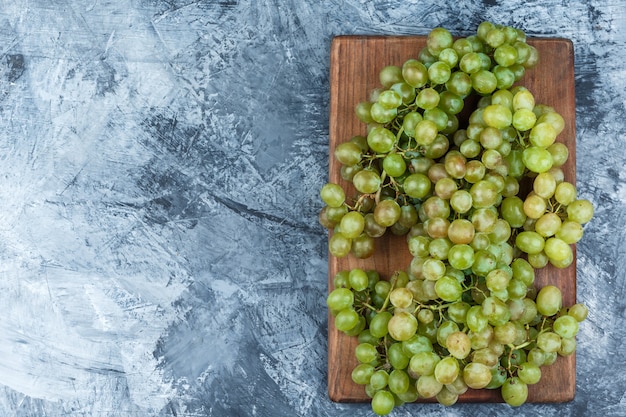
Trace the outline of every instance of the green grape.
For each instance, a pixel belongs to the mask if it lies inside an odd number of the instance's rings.
[[[486,316],[482,313],[482,309],[480,305],[474,305],[469,308],[466,317],[466,323],[469,329],[473,332],[477,333],[487,328],[488,324],[488,320]]]
[[[371,376],[369,384],[370,384],[373,390],[378,391],[384,389],[387,385],[389,376],[388,372],[383,369],[376,370]]]
[[[422,376],[433,375],[435,368],[437,364],[441,359],[436,353],[431,350],[429,351],[424,350],[416,353],[411,356],[408,368],[411,373],[418,376]]]
[[[434,239],[447,237],[448,233],[448,229],[450,224],[448,220],[440,217],[434,217],[428,219],[423,223],[429,236]]]
[[[486,107],[483,112],[483,119],[486,125],[498,129],[503,129],[511,125],[512,121],[512,115],[511,110],[507,107],[503,105],[499,104],[491,104]]]
[[[376,172],[368,169],[364,169],[356,173],[353,178],[353,183],[355,187],[360,193],[367,194],[372,194],[378,191],[381,185],[381,179],[380,175]]]
[[[375,368],[370,364],[365,363],[361,363],[354,368],[351,375],[352,380],[357,384],[361,385],[365,385],[369,383],[371,377],[375,370]]]
[[[498,81],[494,73],[486,69],[482,69],[472,74],[471,75],[472,87],[480,94],[486,95],[492,93],[497,87]]]
[[[557,352],[561,346],[561,336],[553,332],[545,332],[538,334],[536,343],[538,347],[544,351],[550,353]]]
[[[376,207],[374,211],[374,218],[376,222],[380,225],[385,227],[389,227],[395,224],[399,219],[402,213],[402,210],[398,203],[394,200],[382,200]]]
[[[538,123],[547,123],[551,125],[554,129],[556,133],[556,135],[560,134],[563,130],[565,126],[565,122],[562,116],[556,112],[551,110],[542,114],[538,119]]]
[[[389,374],[388,383],[388,387],[391,392],[395,394],[402,394],[408,391],[410,384],[410,379],[408,375],[404,370],[395,369]]]
[[[388,334],[388,324],[392,316],[391,312],[384,311],[377,314],[371,319],[370,324],[370,332],[374,337],[381,338]]]
[[[527,355],[527,362],[524,363],[531,363],[539,367],[543,366],[544,363],[546,358],[546,353],[538,347],[534,347],[529,350],[529,351]]]
[[[340,258],[347,256],[351,252],[352,241],[339,232],[336,232],[330,237],[328,245],[329,247],[329,252],[334,256]]]
[[[326,302],[328,307],[331,311],[340,311],[351,307],[354,303],[354,295],[352,291],[347,288],[336,288],[328,294]]]
[[[391,392],[384,390],[380,390],[375,393],[372,398],[371,405],[372,411],[378,415],[388,415],[394,409],[395,405],[395,400],[393,395]]]
[[[517,377],[511,377],[506,380],[502,386],[501,389],[502,396],[504,401],[511,406],[515,407],[520,406],[525,403],[528,397],[528,388],[527,384],[522,381]]]
[[[402,155],[396,153],[391,153],[383,159],[383,170],[393,177],[398,177],[404,174],[406,170],[406,163]]]
[[[380,84],[386,88],[390,88],[394,84],[403,81],[402,72],[402,68],[395,66],[391,65],[383,68],[379,73],[379,78]]]
[[[587,318],[588,314],[588,309],[585,305],[581,303],[577,303],[577,304],[572,305],[568,310],[567,314],[575,318],[578,322],[582,322],[583,321]]]
[[[443,131],[447,128],[449,119],[449,115],[443,110],[437,107],[430,109],[424,110],[423,117],[424,120],[428,120],[433,122],[439,131]]]
[[[446,384],[436,396],[437,402],[445,406],[449,406],[454,405],[458,401],[459,395],[453,392],[449,389]]]
[[[544,251],[550,260],[559,263],[562,261],[566,261],[571,258],[573,255],[571,246],[566,243],[560,239],[555,237],[553,237],[546,240],[545,243]]]
[[[321,188],[320,194],[322,201],[330,207],[338,207],[342,206],[344,202],[346,197],[343,188],[337,184],[331,183],[327,183]]]
[[[538,219],[545,213],[547,208],[547,204],[545,199],[535,194],[529,194],[524,201],[523,208],[524,214],[532,219]]]
[[[424,119],[421,114],[415,111],[411,111],[404,116],[403,121],[402,127],[405,134],[413,139],[415,136],[415,130],[418,123]]]
[[[569,156],[569,151],[566,145],[560,142],[556,142],[548,147],[548,150],[552,156],[553,160],[553,166],[558,167],[562,166],[567,160]]]
[[[448,261],[451,266],[459,270],[465,270],[471,268],[476,259],[474,250],[469,244],[454,244],[448,252]],[[448,294],[448,298],[453,298],[448,301],[454,301],[458,298],[456,295],[459,289],[455,286],[454,292]],[[462,219],[456,219],[459,220],[464,220]]]
[[[352,142],[345,142],[340,144],[335,148],[334,155],[337,160],[343,165],[352,166],[358,164],[361,160],[362,156],[361,149],[358,145]]]
[[[498,298],[493,296],[488,296],[483,302],[481,306],[482,313],[487,319],[489,324],[493,326],[501,325],[509,321],[510,317],[510,311],[507,305],[503,301]]]
[[[385,232],[387,228],[383,226],[378,224],[375,220],[373,213],[369,213],[364,216],[365,223],[364,228],[364,232],[369,236],[374,238],[381,237]]]
[[[401,69],[402,76],[406,83],[415,88],[420,88],[424,86],[428,81],[428,71],[426,67],[423,63],[418,60],[414,59],[410,59],[405,61]]]
[[[385,124],[391,122],[397,115],[397,108],[390,109],[386,108],[378,102],[374,102],[371,107],[370,110],[371,117],[373,121],[381,124]]]
[[[356,258],[361,259],[365,259],[373,256],[376,248],[376,243],[374,238],[370,236],[364,233],[351,240],[351,252]]]
[[[427,37],[427,48],[430,53],[434,56],[438,56],[440,53],[442,51],[453,46],[454,39],[450,32],[446,28],[439,27],[430,31]]]
[[[397,394],[395,394],[396,399],[404,403],[412,403],[416,401],[419,397],[414,381],[411,380],[410,384],[406,392]]]
[[[423,269],[422,271],[424,278],[428,280],[435,281],[439,279],[444,276],[446,269],[445,263],[438,259],[429,258],[424,261],[423,265]]]
[[[531,171],[536,173],[540,173],[545,172],[552,168],[553,162],[552,156],[548,150],[544,148],[537,146],[530,146],[523,151],[522,158],[525,166]]]
[[[514,84],[517,79],[516,73],[513,71],[514,66],[507,67],[499,65],[496,65],[492,70],[497,82],[496,88],[499,90],[505,90],[510,88]]]
[[[362,233],[364,228],[365,222],[363,215],[359,212],[351,211],[342,217],[339,225],[341,232],[346,238],[350,239],[354,239]]]
[[[349,270],[342,270],[337,272],[333,278],[333,286],[337,289],[341,288],[350,290],[349,277]],[[349,293],[345,292],[338,292],[333,296],[337,296],[341,294],[353,297],[351,296],[352,292]],[[331,308],[329,305],[329,308],[334,309],[341,309],[351,305],[353,300],[352,299],[348,305]],[[336,290],[333,290],[329,295],[333,293]]]
[[[545,245],[545,241],[543,237],[538,233],[533,231],[523,231],[516,236],[515,243],[520,250],[528,254],[535,254],[539,253],[543,250]]]
[[[554,196],[557,202],[566,206],[576,201],[577,193],[576,189],[574,185],[568,182],[560,182],[556,187],[554,194]]]
[[[423,120],[418,122],[415,128],[414,137],[417,143],[423,146],[427,146],[433,143],[437,137],[438,133],[438,129],[436,124],[430,120]]]
[[[451,93],[463,98],[468,96],[472,91],[472,81],[470,76],[468,73],[461,71],[454,71],[450,76],[448,80],[445,85],[447,92]]]
[[[427,309],[420,309],[420,310],[417,315],[417,318],[419,322],[424,323],[429,323],[433,322],[434,318],[434,314],[431,310]]]
[[[456,182],[453,178],[447,177],[439,180],[436,182],[434,191],[436,195],[443,199],[450,200],[452,196],[457,190],[458,186]]]
[[[490,367],[482,363],[476,362],[469,362],[463,369],[463,378],[468,387],[474,389],[480,389],[484,388],[491,382],[492,376]]]
[[[435,367],[434,374],[436,380],[443,385],[452,383],[458,376],[460,372],[460,366],[458,360],[454,357],[450,356],[444,358],[440,361],[439,361]]]
[[[391,89],[382,92],[378,97],[377,101],[380,105],[386,109],[395,109],[399,107],[402,103],[402,96],[395,91]]]
[[[562,227],[562,222],[560,218],[556,213],[549,212],[544,214],[536,221],[535,226],[535,231],[545,238],[555,235]],[[549,245],[547,241],[545,245]],[[547,249],[544,247],[544,251]]]
[[[511,227],[518,228],[522,226],[526,220],[526,214],[524,211],[524,202],[517,196],[510,196],[512,197],[507,197],[502,200],[500,208],[501,214],[504,220],[509,223]]]
[[[451,75],[451,67],[447,62],[441,61],[434,62],[428,69],[428,75],[432,85],[438,85],[445,84],[449,79]]]
[[[481,70],[482,66],[482,60],[478,52],[472,52],[464,55],[459,62],[459,67],[464,73],[468,74],[472,74],[476,73]]]
[[[430,158],[437,159],[445,155],[449,148],[449,142],[446,136],[442,134],[437,134],[434,140],[429,144],[424,146],[424,157]],[[449,116],[445,116],[446,118]]]
[[[396,136],[389,130],[383,127],[376,127],[369,131],[367,137],[367,141],[368,145],[374,152],[381,153],[386,153],[390,152],[393,148],[396,142]]]
[[[413,302],[413,295],[409,288],[403,287],[398,288],[394,288],[389,294],[389,298],[392,305],[399,308],[408,308]]]
[[[562,305],[562,295],[561,290],[557,287],[553,285],[547,285],[540,289],[535,300],[538,312],[543,315],[548,316],[553,316],[561,309]]]
[[[369,283],[369,279],[367,274],[363,269],[355,268],[349,271],[349,281],[352,289],[356,291],[362,291],[368,288]]]
[[[360,363],[369,363],[373,362],[378,359],[378,350],[376,350],[376,347],[369,343],[359,343],[356,348],[354,352],[357,359]]]
[[[368,101],[364,101],[366,102],[361,102],[356,105],[355,109],[355,113],[358,119],[365,123],[373,123],[374,121],[371,116],[371,111],[372,103]]]
[[[496,203],[499,194],[496,185],[490,181],[486,180],[480,180],[471,186],[469,191],[472,198],[474,208],[484,208],[492,206]]]
[[[568,205],[567,210],[568,218],[571,220],[581,224],[584,224],[591,220],[594,214],[594,210],[593,206],[589,200],[583,199],[578,199]]]
[[[460,300],[463,293],[463,289],[461,285],[457,279],[448,276],[444,276],[437,280],[435,286],[435,290],[439,298],[447,302],[452,302]]]
[[[422,335],[417,334],[405,341],[402,341],[402,347],[403,351],[408,357],[412,358],[416,353],[421,352],[432,352],[433,348],[432,342],[426,337]],[[420,310],[420,312],[424,312],[429,311],[432,315],[432,311],[428,310]],[[410,363],[409,366],[410,369]]]
[[[458,359],[463,359],[467,358],[471,351],[471,342],[469,336],[465,333],[460,331],[456,331],[449,334],[445,341],[445,348],[449,351],[451,355]]]
[[[449,203],[452,209],[458,213],[461,214],[467,213],[472,207],[473,203],[471,195],[468,191],[464,190],[456,190],[450,197]]]
[[[416,386],[418,392],[421,398],[432,398],[436,396],[443,388],[443,384],[436,379],[434,375],[422,375],[417,379]]]
[[[533,182],[533,190],[535,194],[545,199],[551,198],[554,194],[557,186],[557,182],[554,176],[551,172],[545,172],[537,175]]]
[[[409,251],[413,257],[425,257],[429,255],[429,246],[431,239],[425,236],[413,236],[408,239],[408,245]]]
[[[438,104],[439,108],[449,115],[455,115],[460,113],[463,109],[465,104],[463,98],[459,95],[453,92],[449,91],[444,91],[440,93],[440,100]]]
[[[391,366],[396,369],[403,369],[407,368],[410,361],[410,357],[405,354],[402,348],[402,343],[396,342],[388,346],[387,353],[387,358]]]
[[[356,311],[349,307],[343,309],[339,311],[335,317],[335,326],[338,330],[343,331],[348,331],[354,328],[359,322],[359,315]]]
[[[529,136],[529,140],[532,145],[539,147],[546,148],[552,145],[556,139],[557,133],[553,126],[546,122],[538,122],[531,130]]]
[[[561,346],[557,352],[558,355],[563,356],[567,356],[573,354],[576,350],[576,348],[577,344],[575,337],[570,338],[562,338],[561,342]]]
[[[508,372],[501,366],[495,366],[490,368],[491,376],[491,380],[489,384],[484,388],[489,389],[497,389],[502,387],[508,376]]]
[[[453,303],[448,306],[448,315],[449,319],[455,322],[460,324],[465,323],[466,319],[467,313],[470,307],[469,303],[462,301],[458,301]]]
[[[554,332],[560,336],[565,339],[569,339],[574,337],[578,332],[579,328],[578,321],[573,317],[569,315],[564,315],[556,319],[553,324],[553,328]]]

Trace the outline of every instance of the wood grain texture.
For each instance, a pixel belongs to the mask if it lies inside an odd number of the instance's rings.
[[[355,117],[354,108],[357,103],[368,99],[370,91],[379,86],[378,76],[380,69],[387,65],[401,65],[407,59],[416,58],[419,51],[425,44],[425,36],[340,36],[333,39],[331,50],[329,143],[330,141],[329,180],[345,187],[348,197],[353,189],[350,184],[342,180],[339,171],[339,165],[332,156],[334,147],[356,135],[366,133],[366,126]],[[540,65],[534,69],[527,71],[521,83],[533,92],[537,103],[549,105],[562,115],[565,121],[565,128],[556,140],[567,144],[571,155],[563,168],[566,180],[575,182],[576,151],[574,69],[574,55],[572,42],[567,39],[552,39],[529,39],[529,43],[536,47],[540,54]],[[347,336],[335,329],[332,318],[329,314],[328,345],[328,391],[330,399],[337,402],[369,402],[362,386],[354,384],[351,379],[351,371],[357,363],[354,354],[356,339]],[[386,279],[396,270],[406,270],[411,259],[404,237],[391,236],[387,234],[377,242],[377,251],[374,257],[363,260],[350,256],[339,259],[329,255],[329,291],[332,290],[333,275],[342,270],[354,268],[375,269]],[[564,402],[573,400],[576,388],[575,355],[560,358],[552,366],[542,368],[543,376],[539,384],[529,387],[529,402],[543,403]],[[539,288],[550,283],[558,286],[562,289],[564,306],[576,303],[576,261],[570,267],[563,269],[548,267],[537,272],[536,283]],[[498,390],[471,390],[459,398],[459,402],[503,402]]]

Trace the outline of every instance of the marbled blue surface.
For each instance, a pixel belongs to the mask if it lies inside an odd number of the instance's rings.
[[[596,204],[596,215],[578,246],[578,298],[592,309],[578,336],[577,398],[569,404],[528,405],[514,411],[505,405],[412,405],[398,409],[394,416],[453,416],[626,416],[626,363],[624,359],[626,298],[626,174],[623,167],[626,148],[626,2],[622,0],[560,1],[475,1],[255,0],[245,1],[139,0],[5,0],[0,7],[0,416],[370,416],[369,404],[334,404],[327,398],[327,330],[325,300],[327,288],[326,232],[317,224],[318,189],[326,182],[328,153],[329,49],[332,36],[344,34],[424,34],[440,24],[459,34],[468,34],[484,19],[517,26],[530,35],[564,37],[574,41],[577,108],[577,178],[580,195]]]

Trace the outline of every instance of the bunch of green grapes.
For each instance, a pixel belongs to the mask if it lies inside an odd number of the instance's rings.
[[[436,281],[413,279],[404,271],[397,271],[389,281],[382,280],[376,271],[367,271],[357,268],[341,271],[334,277],[334,290],[329,293],[327,300],[336,328],[348,335],[359,338],[354,354],[358,362],[351,375],[353,382],[364,386],[374,412],[384,416],[403,403],[432,398],[444,405],[452,405],[469,389],[499,389],[505,402],[512,406],[522,405],[528,397],[528,387],[541,381],[542,367],[552,365],[559,355],[566,356],[574,353],[579,325],[587,316],[588,310],[582,303],[563,308],[561,291],[555,286],[546,286],[537,291],[533,286],[534,268],[521,257],[511,265],[512,275],[521,283],[506,301],[491,293],[484,281],[448,273]],[[502,285],[507,279],[501,272],[491,278],[491,286],[497,281]]]
[[[324,204],[319,222],[330,230],[329,251],[332,256],[366,258],[375,254],[376,239],[387,233],[405,237],[412,261],[387,281],[374,272],[355,269],[339,273],[327,301],[337,329],[360,339],[356,354],[360,364],[353,373],[353,381],[364,385],[377,414],[387,414],[395,404],[434,397],[442,404],[453,404],[467,388],[501,388],[504,400],[513,406],[525,403],[528,385],[539,381],[540,367],[574,351],[578,323],[588,314],[583,304],[563,308],[558,287],[534,288],[535,269],[551,264],[562,269],[573,263],[573,245],[583,237],[583,225],[593,217],[593,205],[587,200],[578,198],[575,186],[565,180],[562,168],[569,156],[567,147],[556,139],[566,125],[561,115],[548,105],[536,103],[532,91],[515,83],[538,62],[538,51],[527,43],[523,31],[483,21],[474,35],[455,40],[447,29],[437,28],[429,33],[426,47],[400,67],[389,65],[380,71],[381,87],[371,92],[370,100],[356,105],[356,116],[367,125],[367,136],[358,135],[336,146],[333,157],[340,163],[342,180],[350,182],[356,194],[348,195],[339,184],[328,183],[319,191]]]

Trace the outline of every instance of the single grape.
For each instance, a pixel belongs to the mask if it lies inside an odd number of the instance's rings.
[[[368,169],[364,169],[356,173],[353,178],[353,183],[355,187],[360,193],[367,194],[372,194],[378,191],[382,183],[380,175],[376,172]]]
[[[410,379],[408,375],[404,370],[394,369],[389,375],[388,382],[388,386],[389,390],[395,394],[402,394],[408,391],[410,384]]]
[[[434,375],[422,375],[417,379],[416,386],[418,392],[421,398],[432,398],[436,396],[443,388],[443,384],[436,379]]]
[[[578,321],[573,316],[569,315],[559,316],[554,322],[553,327],[554,332],[563,338],[569,339],[574,337],[578,332],[579,328]]]
[[[372,398],[371,405],[372,411],[378,415],[388,415],[394,409],[395,405],[395,401],[394,397],[392,393],[388,391],[383,389],[375,393]]]
[[[326,302],[328,307],[332,311],[338,311],[346,309],[352,306],[354,302],[354,294],[350,289],[346,288],[336,288],[328,294]]]
[[[328,243],[329,251],[333,256],[340,258],[347,256],[350,253],[352,245],[352,240],[346,237],[340,232],[335,232],[330,238]]]
[[[369,383],[371,377],[375,370],[374,366],[370,364],[365,363],[361,363],[354,368],[351,375],[352,380],[357,384],[361,385],[365,385]]]
[[[343,309],[336,314],[335,319],[335,326],[338,330],[343,331],[348,331],[354,328],[358,324],[359,320],[359,314],[352,308],[348,307]]]
[[[338,207],[342,206],[346,198],[345,193],[342,187],[337,184],[333,183],[326,183],[321,189],[320,194],[322,201],[330,207]]]
[[[387,385],[389,376],[388,372],[383,369],[376,370],[371,376],[369,383],[374,390],[377,391],[384,389]]]
[[[537,305],[537,309],[539,313],[546,316],[550,316],[554,315],[561,309],[562,305],[562,297],[561,290],[557,287],[553,285],[547,285],[540,289],[535,300]]]
[[[463,378],[468,387],[474,389],[480,389],[484,388],[491,382],[492,376],[490,367],[482,363],[476,362],[469,362],[463,369]]]
[[[568,218],[573,221],[582,224],[586,223],[591,220],[594,214],[594,210],[593,206],[589,200],[583,199],[578,199],[568,205],[567,210]]]
[[[460,372],[460,366],[458,360],[454,357],[450,356],[444,358],[440,361],[439,361],[435,367],[434,374],[436,380],[443,385],[452,383],[458,376]]]

